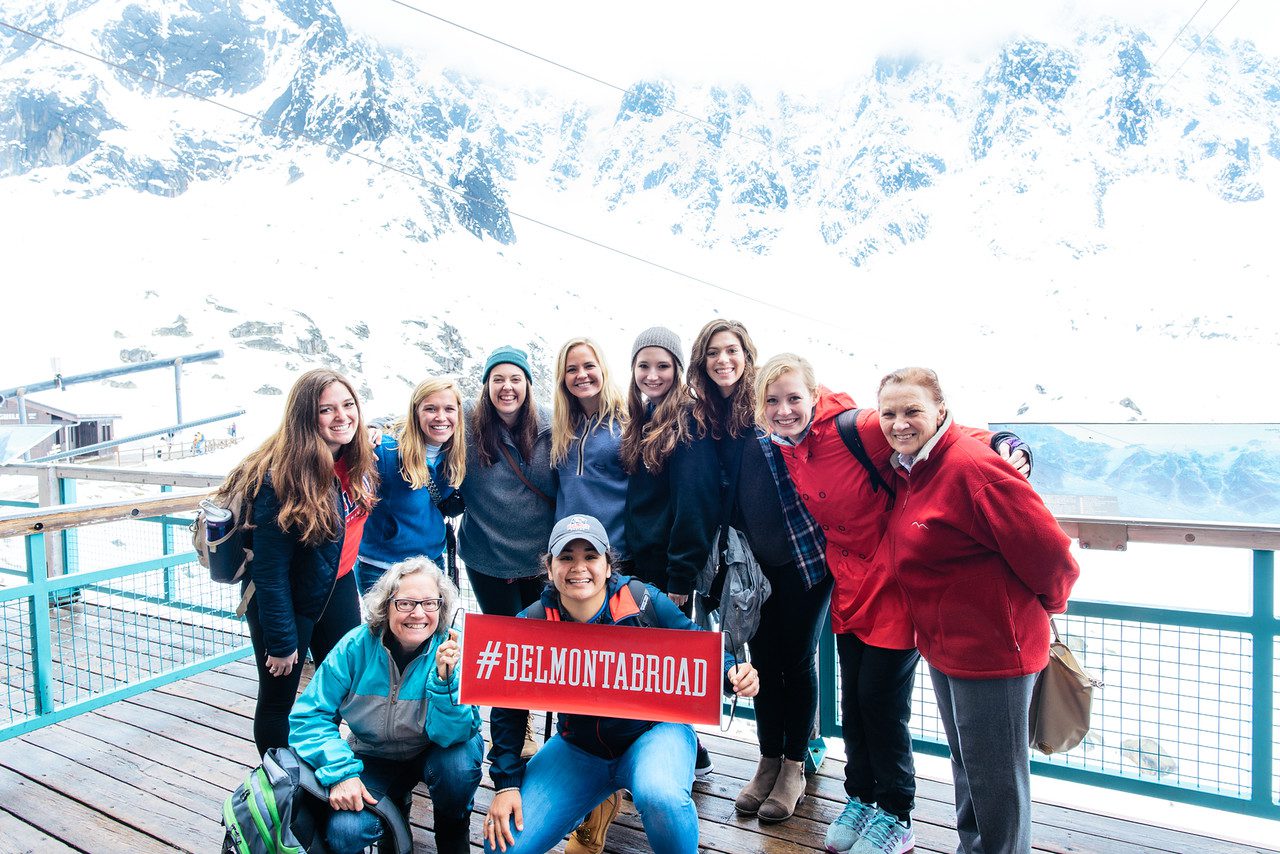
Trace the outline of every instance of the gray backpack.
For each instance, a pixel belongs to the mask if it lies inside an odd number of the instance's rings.
[[[771,594],[771,585],[761,570],[743,534],[733,527],[724,525],[718,533],[707,563],[694,580],[699,603],[697,622],[704,628],[713,630],[716,625],[731,638],[734,654],[741,659],[744,646],[754,637],[759,626],[762,606]]]

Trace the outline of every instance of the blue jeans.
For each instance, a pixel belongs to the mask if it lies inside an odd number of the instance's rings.
[[[446,748],[434,745],[411,759],[399,761],[360,755],[365,766],[359,777],[375,799],[387,794],[398,804],[421,780],[426,782],[433,804],[436,830],[437,852],[465,851],[468,844],[470,814],[474,795],[480,783],[483,752],[483,738],[478,732],[470,741]],[[333,854],[358,854],[382,837],[382,823],[370,810],[358,811],[339,810],[331,813],[325,833],[325,839]]]
[[[698,833],[697,814],[691,796],[696,739],[692,727],[685,724],[657,723],[637,740],[617,760],[602,759],[574,746],[557,734],[528,762],[521,790],[524,831],[513,828],[514,845],[507,848],[508,854],[543,854],[551,849],[597,805],[618,789],[630,790],[654,854],[691,854],[697,850]],[[485,851],[494,852],[486,843]]]
[[[385,568],[367,563],[358,558],[354,565],[353,570],[359,594],[362,598],[386,572]]]

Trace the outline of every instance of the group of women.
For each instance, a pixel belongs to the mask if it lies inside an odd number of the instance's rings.
[[[471,587],[484,613],[690,629],[695,578],[728,526],[743,534],[772,588],[750,647],[754,666],[725,661],[725,689],[754,699],[761,759],[734,806],[766,823],[787,820],[805,794],[804,762],[817,712],[816,646],[829,607],[839,650],[848,804],[825,835],[830,852],[910,851],[914,777],[908,726],[914,669],[921,654],[928,660],[956,771],[957,819],[963,852],[1030,850],[1027,712],[1034,675],[1047,664],[1048,614],[1063,610],[1077,572],[1062,531],[1016,467],[1029,469],[1030,452],[1015,436],[963,429],[953,423],[934,372],[912,367],[884,377],[875,409],[857,410],[851,398],[819,386],[807,361],[786,353],[757,368],[757,350],[742,324],[717,318],[701,328],[686,360],[677,334],[661,326],[643,331],[633,344],[627,393],[613,383],[602,350],[588,338],[570,339],[558,352],[551,414],[534,402],[527,354],[514,347],[497,348],[484,363],[482,392],[472,403],[451,380],[429,379],[414,390],[407,415],[372,444],[351,382],[329,371],[309,371],[294,384],[281,428],[230,475],[222,490],[251,499],[254,552],[249,574],[256,591],[246,611],[261,683],[253,733],[259,750],[291,743],[331,787],[329,835],[337,850],[358,850],[379,828],[359,807],[382,794],[403,797],[425,779],[434,802],[438,850],[465,850],[468,811],[480,774],[478,715],[456,702],[458,635],[450,626],[457,590],[436,566],[445,551],[445,515],[465,499],[458,546]],[[539,749],[528,741],[529,712],[494,709],[490,773],[497,791],[484,822],[486,850],[542,852],[571,830],[568,852],[600,851],[623,789],[631,792],[655,852],[695,851],[698,826],[688,787],[711,763],[689,726],[561,715],[555,736]],[[651,619],[619,607],[632,577],[646,584],[657,603]],[[296,706],[299,652],[311,651],[317,674]],[[339,719],[352,726],[351,745],[337,735]],[[356,590],[367,590],[363,626]]]

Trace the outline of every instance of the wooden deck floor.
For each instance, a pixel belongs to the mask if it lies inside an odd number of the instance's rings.
[[[221,839],[220,802],[257,761],[250,736],[256,677],[248,662],[238,662],[0,744],[0,854],[23,852],[215,852]],[[715,734],[702,735],[715,758],[715,774],[694,786],[701,821],[701,849],[731,854],[819,851],[825,828],[843,805],[842,765],[830,759],[810,782],[809,795],[791,821],[768,828],[734,814],[732,799],[754,769],[754,745]],[[1033,838],[1036,851],[1134,854],[1141,852],[1262,852],[1267,850],[1044,804],[1036,804]],[[919,852],[953,852],[956,840],[950,785],[921,778],[915,825]],[[642,852],[648,849],[637,815],[626,809],[609,835],[609,852]],[[414,798],[415,852],[432,852],[430,799]],[[475,802],[478,814],[486,809],[492,794],[487,778]],[[473,821],[473,844],[478,844],[479,817]]]

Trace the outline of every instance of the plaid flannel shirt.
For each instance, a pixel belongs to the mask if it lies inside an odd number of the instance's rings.
[[[820,526],[799,497],[779,451],[766,433],[757,427],[756,434],[778,490],[787,530],[795,560],[807,590],[812,588],[827,576],[828,570],[825,558],[826,540]]]

